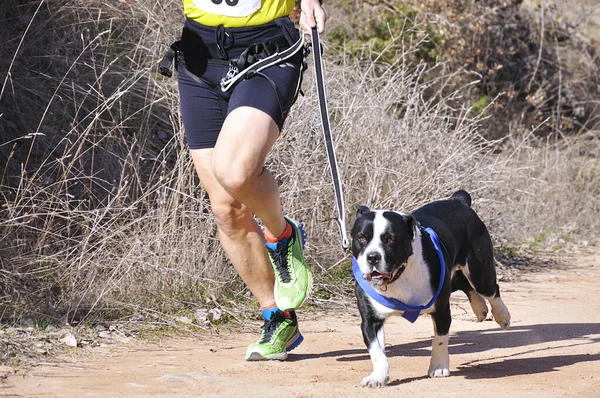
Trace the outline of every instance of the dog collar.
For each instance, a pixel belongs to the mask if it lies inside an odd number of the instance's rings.
[[[425,306],[411,306],[404,303],[397,299],[385,296],[376,291],[363,277],[355,257],[352,258],[352,264],[354,276],[358,284],[367,295],[372,298],[380,304],[387,308],[399,311],[403,311],[402,317],[414,324],[421,311],[430,308],[439,296],[445,279],[446,267],[442,248],[443,244],[433,229],[427,227],[420,230],[427,232],[432,243],[438,255],[440,266],[440,278],[437,290],[431,300]]]

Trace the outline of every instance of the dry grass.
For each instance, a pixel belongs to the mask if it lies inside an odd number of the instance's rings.
[[[164,44],[175,37],[182,18],[179,4],[140,0],[129,5],[115,2],[64,0],[20,2],[9,0],[0,4],[0,21],[9,21],[12,29],[0,30],[0,42],[9,43],[0,50],[0,82],[5,83],[0,100],[0,274],[0,319],[18,319],[23,315],[83,320],[95,317],[127,316],[163,319],[162,315],[180,313],[199,306],[223,306],[232,316],[249,305],[249,294],[221,252],[205,195],[196,179],[184,144],[175,81],[164,79],[154,71]],[[451,104],[461,103],[462,88],[448,90],[445,84],[452,77],[443,64],[432,68],[400,62],[389,67],[340,58],[326,66],[328,99],[351,223],[354,203],[407,211],[430,200],[446,196],[459,188],[467,189],[475,199],[474,206],[489,225],[496,240],[515,243],[535,234],[561,234],[584,240],[598,230],[600,149],[597,132],[558,141],[553,138],[542,141],[532,135],[492,142],[483,139],[479,121],[468,119],[469,109],[453,109]],[[268,162],[280,182],[284,208],[289,215],[304,221],[308,232],[308,258],[319,279],[314,304],[340,300],[350,282],[344,271],[350,256],[339,248],[337,226],[328,221],[335,213],[333,192],[321,134],[311,69],[304,84],[306,97],[300,97]]]

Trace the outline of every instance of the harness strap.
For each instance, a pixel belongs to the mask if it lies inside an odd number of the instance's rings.
[[[293,44],[292,46],[281,52],[275,52],[268,56],[264,57],[260,54],[253,56],[256,58],[262,58],[251,65],[247,62],[247,56],[252,55],[251,52],[252,46],[243,52],[246,53],[246,59],[240,58],[236,61],[230,61],[228,74],[220,82],[222,92],[225,92],[229,90],[237,83],[243,79],[251,77],[257,73],[269,67],[291,58],[299,52],[304,46],[304,35],[301,35],[300,39]]]
[[[426,305],[420,306],[414,306],[408,305],[394,298],[385,296],[381,294],[368,283],[363,277],[359,266],[355,257],[352,258],[352,264],[354,276],[358,284],[367,295],[385,307],[394,310],[403,311],[402,317],[414,324],[421,311],[430,308],[438,298],[445,280],[446,270],[446,265],[442,248],[445,248],[435,231],[429,227],[426,228],[420,227],[421,231],[426,232],[430,239],[438,255],[440,266],[440,277],[437,290],[431,299]]]

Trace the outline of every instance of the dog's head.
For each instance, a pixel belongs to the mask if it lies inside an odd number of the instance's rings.
[[[408,260],[412,253],[412,242],[415,236],[416,221],[412,216],[392,211],[379,210],[371,211],[367,206],[361,205],[357,209],[356,218],[351,233],[353,255],[356,259],[364,278],[368,280],[372,285],[385,285],[398,278],[404,270]]]

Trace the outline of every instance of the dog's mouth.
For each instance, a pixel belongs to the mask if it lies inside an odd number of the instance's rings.
[[[371,274],[364,275],[365,279],[373,286],[381,286],[386,285],[393,282],[399,278],[406,268],[406,264],[402,264],[401,266],[397,268],[395,272],[391,273],[382,273],[374,269]]]

